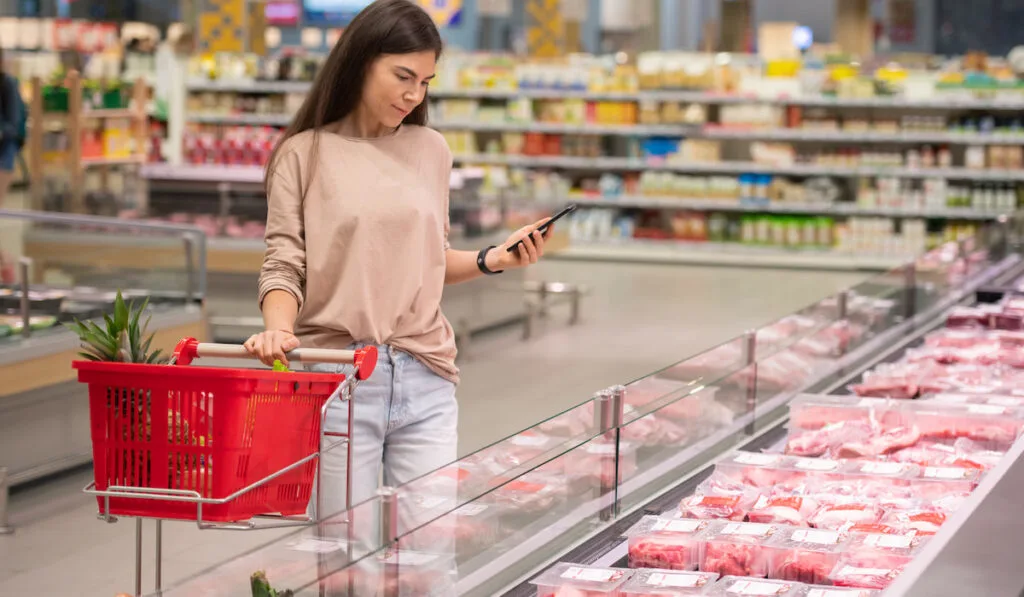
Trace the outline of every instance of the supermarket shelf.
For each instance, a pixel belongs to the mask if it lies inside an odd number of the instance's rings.
[[[939,168],[874,167],[870,166],[852,167],[800,164],[785,166],[776,166],[747,162],[715,162],[678,164],[661,161],[649,161],[639,158],[608,157],[532,156],[497,154],[463,154],[455,156],[456,161],[464,163],[502,165],[531,168],[559,168],[585,170],[659,170],[681,172],[696,172],[736,174],[755,173],[801,176],[836,176],[840,177],[881,176],[904,178],[940,178],[983,181],[1024,181],[1024,170],[1012,170],[996,169],[978,170],[959,167]]]
[[[166,163],[152,163],[143,167],[141,174],[143,178],[154,180],[163,180],[244,184],[263,184],[264,169],[260,167],[240,166],[195,165],[184,164],[180,165]]]
[[[222,81],[216,80],[192,79],[186,82],[187,90],[193,92],[228,92],[251,93],[305,93],[311,88],[311,83],[302,81],[264,81],[242,80],[228,80]]]
[[[551,257],[558,259],[611,261],[775,268],[856,271],[882,271],[892,269],[909,260],[912,256],[895,256],[889,257],[854,255],[822,250],[792,250],[755,247],[733,243],[625,240],[602,243],[582,243],[574,240],[568,248]]]
[[[774,202],[759,204],[733,199],[692,199],[673,197],[641,196],[602,198],[569,198],[563,202],[573,200],[582,207],[634,208],[641,209],[680,209],[702,211],[753,213],[780,213],[844,216],[871,216],[989,221],[1008,214],[1003,211],[985,211],[967,208],[917,209],[860,206],[854,203],[818,204],[812,203],[786,203]]]
[[[532,123],[491,123],[475,121],[437,121],[429,123],[431,127],[440,130],[471,130],[477,132],[525,132],[602,135],[645,136],[662,136],[679,137],[697,135],[700,131],[700,127],[692,125],[615,125],[586,123],[588,124],[571,124],[536,122]]]
[[[132,155],[134,156],[114,157],[82,158],[81,165],[86,168],[91,167],[115,166],[122,165],[138,165],[143,164],[148,160],[147,156],[141,155]]]
[[[81,113],[83,118],[101,119],[134,118],[138,117],[139,113],[135,110],[126,108],[124,109],[105,109],[85,110]]]
[[[189,122],[212,124],[248,125],[261,126],[286,126],[290,124],[292,116],[284,114],[191,114],[186,117]]]
[[[667,101],[691,103],[728,104],[762,103],[816,107],[883,108],[956,110],[974,109],[1013,110],[1024,110],[1024,94],[1014,93],[1010,96],[987,99],[951,96],[922,99],[896,97],[840,98],[823,96],[805,97],[784,96],[780,97],[761,97],[753,95],[736,95],[718,94],[699,91],[669,90],[629,92],[593,92],[582,90],[469,90],[432,88],[429,96],[434,99],[451,98],[508,99],[519,98],[542,99],[577,99],[597,101]]]
[[[866,131],[832,131],[793,129],[734,129],[719,127],[706,127],[696,134],[703,138],[726,140],[761,140],[803,142],[881,143],[985,144],[1004,145],[1024,144],[1024,134],[997,133],[935,132],[918,131],[898,132]]]

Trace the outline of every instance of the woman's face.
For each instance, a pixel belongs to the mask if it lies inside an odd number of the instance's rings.
[[[407,54],[382,54],[370,67],[364,85],[361,103],[364,111],[385,126],[393,128],[399,126],[405,117],[424,100],[429,82],[434,78],[436,65],[435,54],[432,50]]]

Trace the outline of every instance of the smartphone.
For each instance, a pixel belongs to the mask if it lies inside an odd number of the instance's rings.
[[[546,235],[549,228],[552,225],[558,220],[576,210],[577,206],[576,204],[570,204],[555,215],[537,229],[542,235]],[[520,241],[508,248],[507,252],[512,252],[518,249],[519,246],[523,244],[522,239]]]

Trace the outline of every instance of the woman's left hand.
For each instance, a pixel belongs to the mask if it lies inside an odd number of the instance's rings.
[[[545,236],[551,233],[554,227],[549,227],[543,234],[537,230],[540,226],[547,222],[549,218],[544,218],[515,232],[501,245],[490,251],[487,256],[487,262],[488,268],[494,271],[521,268],[536,263],[544,255]],[[509,253],[508,248],[513,246],[521,240],[524,242],[516,249]]]

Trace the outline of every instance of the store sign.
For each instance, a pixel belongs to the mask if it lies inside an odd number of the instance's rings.
[[[419,0],[420,5],[431,17],[439,27],[448,27],[458,25],[461,21],[461,11],[464,0]]]
[[[270,1],[265,4],[264,13],[267,25],[292,26],[298,25],[301,11],[299,4],[294,0],[285,0],[283,1]]]

